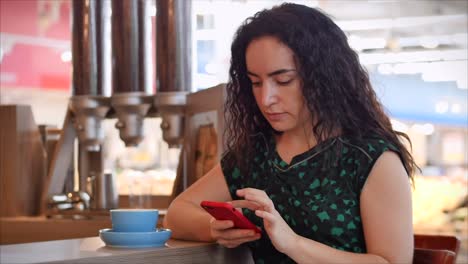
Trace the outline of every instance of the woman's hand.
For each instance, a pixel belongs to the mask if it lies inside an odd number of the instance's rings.
[[[260,234],[256,234],[254,230],[242,229],[233,228],[234,223],[230,220],[216,220],[215,218],[211,218],[210,223],[210,229],[211,235],[216,242],[228,248],[234,248],[238,246],[243,243],[252,241],[256,240],[260,238]]]
[[[244,200],[240,200],[232,201],[231,203],[234,207],[247,208],[254,211],[257,216],[263,218],[264,227],[275,248],[279,251],[286,254],[289,250],[289,247],[293,247],[298,238],[297,234],[290,228],[275,208],[273,203],[266,193],[262,190],[251,188],[246,188],[237,190],[237,195],[244,198]]]

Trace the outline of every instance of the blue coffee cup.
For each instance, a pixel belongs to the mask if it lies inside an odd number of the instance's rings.
[[[156,230],[157,220],[158,222],[159,213],[157,209],[112,209],[110,211],[112,226],[113,231],[118,232],[151,232]]]

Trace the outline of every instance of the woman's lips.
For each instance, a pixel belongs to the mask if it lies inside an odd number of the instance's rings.
[[[279,121],[287,114],[285,113],[266,113],[267,119],[271,121]]]

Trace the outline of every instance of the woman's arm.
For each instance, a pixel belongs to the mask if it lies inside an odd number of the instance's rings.
[[[384,152],[377,161],[367,180],[361,195],[361,218],[363,223],[366,242],[368,252],[383,256],[392,263],[411,263],[414,249],[414,236],[412,218],[412,205],[411,188],[409,182],[408,176],[401,161],[396,153],[392,152]]]
[[[367,248],[367,254],[361,254],[341,251],[296,234],[281,217],[268,197],[263,191],[249,188],[240,190],[236,193],[246,199],[236,202],[236,206],[246,207],[255,210],[256,215],[264,219],[264,226],[276,249],[286,254],[298,263],[412,263],[413,239],[411,193],[408,177],[398,156],[392,152],[386,152],[378,158],[363,188],[360,199],[361,216]]]
[[[164,220],[164,226],[172,230],[174,238],[190,240],[207,241],[213,241],[210,232],[210,220],[212,217],[200,207],[200,202],[204,200],[221,201],[228,201],[232,200],[219,162],[214,168],[177,197],[174,200],[170,205]]]
[[[413,251],[413,237],[411,192],[407,174],[397,154],[390,152],[385,152],[379,157],[370,173],[361,193],[360,202],[361,216],[367,248],[367,254],[359,254],[346,252],[334,249],[300,236],[296,247],[292,247],[287,254],[299,263],[309,263],[313,258],[315,262],[377,263],[411,263]]]

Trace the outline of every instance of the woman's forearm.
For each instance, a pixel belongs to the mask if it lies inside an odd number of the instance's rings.
[[[372,254],[365,254],[348,252],[336,249],[306,238],[305,237],[297,236],[296,243],[290,247],[287,252],[283,252],[298,263],[391,263],[387,260],[380,256]]]
[[[211,237],[209,223],[211,216],[203,211],[200,207],[182,199],[175,199],[169,207],[164,220],[164,226],[172,230],[172,237],[174,238],[188,240],[207,241],[213,241],[213,238]]]

